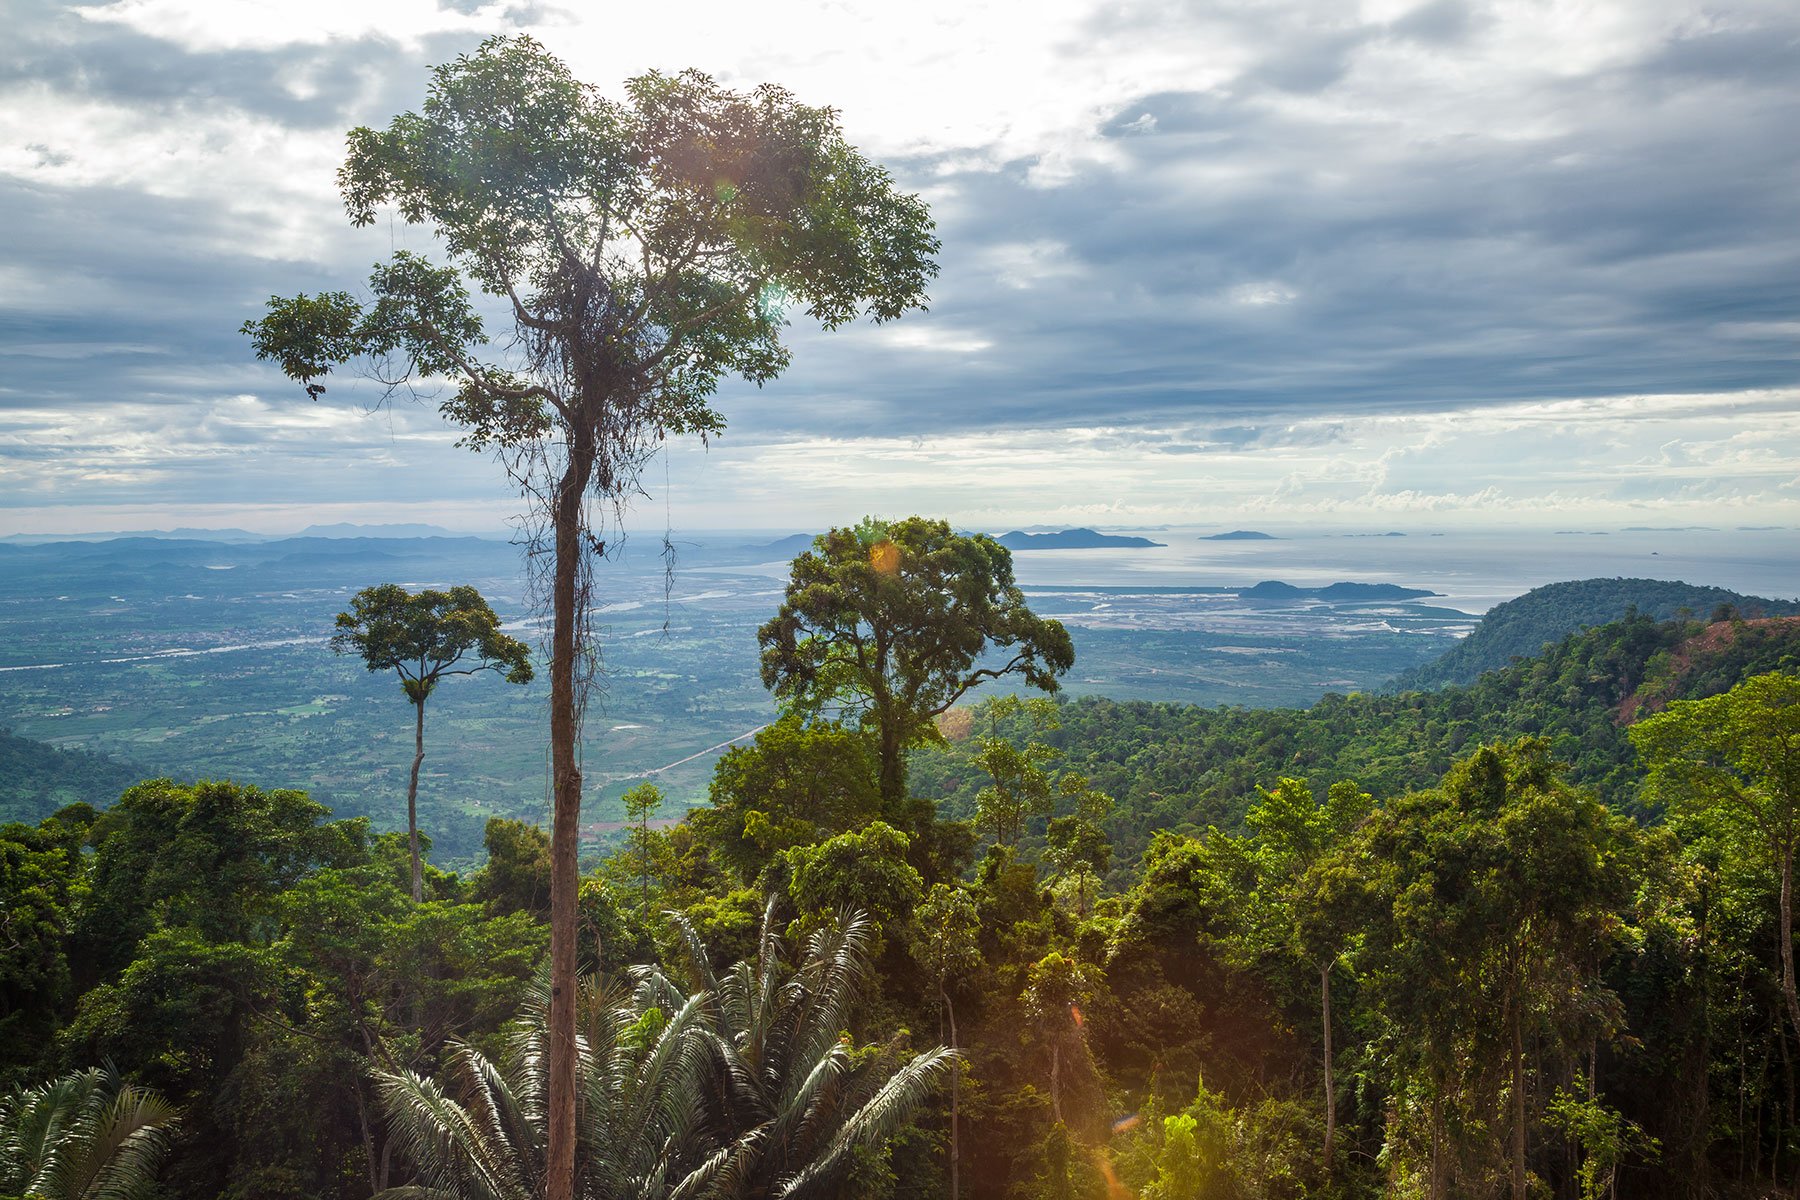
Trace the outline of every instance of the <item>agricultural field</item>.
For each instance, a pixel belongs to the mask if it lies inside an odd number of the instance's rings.
[[[368,814],[381,828],[401,825],[413,715],[395,680],[330,650],[334,618],[359,588],[390,580],[414,588],[472,582],[519,637],[535,634],[517,548],[497,540],[423,539],[300,539],[249,545],[146,539],[1,548],[0,724],[21,736],[106,754],[145,775],[217,778],[304,789],[343,815]],[[596,614],[604,661],[589,708],[584,766],[594,836],[620,821],[619,794],[648,775],[666,790],[669,816],[704,801],[712,763],[726,742],[749,735],[775,714],[758,676],[755,630],[778,605],[785,568],[749,543],[692,546],[671,579],[654,552],[598,566]],[[1097,589],[1031,589],[1034,607],[1071,625],[1079,657],[1066,686],[1071,694],[1257,706],[1307,704],[1325,692],[1365,690],[1439,653],[1472,622],[1465,613],[1418,603],[1261,603],[1216,589]],[[547,792],[545,688],[482,675],[445,681],[428,708],[420,807],[439,862],[457,863],[479,856],[482,825],[493,814],[545,821]]]

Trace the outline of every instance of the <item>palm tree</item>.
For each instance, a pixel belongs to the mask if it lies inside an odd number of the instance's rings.
[[[38,1087],[18,1090],[0,1097],[0,1195],[47,1200],[135,1200],[150,1193],[177,1120],[177,1110],[152,1091],[124,1084],[111,1066],[69,1073]]]
[[[667,1190],[658,1184],[671,1170],[700,1160],[692,1134],[704,1056],[699,998],[682,995],[658,970],[639,970],[630,991],[584,986],[579,1005],[580,1103],[577,1110],[577,1196],[657,1196]],[[548,998],[542,980],[524,1025],[513,1037],[498,1065],[467,1044],[452,1044],[443,1082],[408,1072],[381,1075],[384,1105],[403,1152],[419,1167],[423,1185],[384,1191],[386,1197],[450,1197],[459,1200],[526,1200],[543,1195],[545,1136]]]
[[[859,986],[870,972],[865,952],[873,930],[861,914],[840,919],[809,937],[798,965],[787,962],[771,909],[765,915],[758,958],[716,975],[692,926],[676,918],[688,959],[689,987],[680,986],[657,966],[634,968],[627,988],[584,988],[580,1003],[577,1195],[585,1200],[731,1200],[769,1197],[798,1200],[829,1194],[859,1146],[880,1145],[926,1098],[952,1057],[941,1048],[918,1055],[890,1073],[856,1062],[841,1031]],[[382,1194],[390,1200],[534,1200],[544,1194],[547,998],[540,997],[499,1065],[468,1045],[453,1048],[445,1083],[404,1072],[382,1076],[384,1103],[402,1148],[419,1169],[422,1183]]]
[[[686,923],[680,925],[697,994],[709,997],[707,1038],[712,1052],[707,1114],[719,1136],[707,1170],[729,1184],[710,1191],[697,1172],[691,1189],[677,1194],[794,1198],[828,1195],[858,1147],[878,1147],[922,1104],[956,1057],[942,1046],[913,1057],[890,1074],[857,1066],[843,1031],[859,989],[871,974],[867,951],[875,928],[862,912],[841,916],[810,935],[797,968],[788,967],[782,954],[771,904],[765,913],[757,962],[739,962],[721,977],[713,974],[705,949]]]

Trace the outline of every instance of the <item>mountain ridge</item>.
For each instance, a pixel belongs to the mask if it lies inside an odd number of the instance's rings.
[[[1566,581],[1541,586],[1488,610],[1472,633],[1436,660],[1395,677],[1387,687],[1395,691],[1430,690],[1447,685],[1471,683],[1485,673],[1508,665],[1516,659],[1533,657],[1568,634],[1615,621],[1634,611],[1663,621],[1688,613],[1701,617],[1725,615],[1725,609],[1744,617],[1800,615],[1800,602],[1751,596],[1717,587],[1643,578],[1615,577]]]

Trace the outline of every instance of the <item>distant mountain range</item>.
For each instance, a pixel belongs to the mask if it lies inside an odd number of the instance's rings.
[[[1232,531],[1203,536],[1198,540],[1221,541],[1268,540],[1279,540],[1275,535],[1271,535],[1264,532],[1249,530],[1236,530]]]
[[[518,550],[506,542],[470,537],[308,537],[248,542],[142,537],[48,543],[0,543],[0,596],[26,598],[107,590],[122,595],[156,595],[211,590],[227,571],[232,574],[231,590],[240,591],[247,585],[281,589],[355,583],[357,587],[384,581],[440,585],[467,579],[517,575]]]
[[[1104,534],[1089,528],[1077,528],[1048,533],[1029,533],[1017,529],[999,536],[996,540],[1009,550],[1018,551],[1065,549],[1130,548],[1153,548],[1167,545],[1141,537]]]
[[[393,538],[458,537],[479,536],[450,530],[439,526],[427,524],[386,524],[364,525],[345,523],[326,525],[309,525],[296,536],[300,537],[339,538]]]
[[[14,534],[0,537],[0,544],[35,545],[68,542],[96,542],[129,539],[181,540],[232,543],[263,543],[287,540],[292,537],[307,537],[337,539],[366,538],[401,539],[440,537],[456,538],[488,535],[472,535],[429,524],[378,524],[368,525],[337,523],[328,525],[310,525],[296,534],[264,534],[236,528],[210,528],[182,527],[166,530],[113,531],[67,534]]]
[[[1800,603],[1745,595],[1720,588],[1644,578],[1601,578],[1557,583],[1540,587],[1490,609],[1471,634],[1439,658],[1396,678],[1390,686],[1397,690],[1428,690],[1447,685],[1471,683],[1485,672],[1508,666],[1516,658],[1532,657],[1571,632],[1616,621],[1632,609],[1661,620],[1687,613],[1704,620],[1727,608],[1744,617],[1800,615]]]

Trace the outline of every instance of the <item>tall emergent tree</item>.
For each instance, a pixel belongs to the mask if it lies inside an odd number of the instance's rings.
[[[654,783],[644,782],[626,791],[621,798],[625,813],[627,824],[632,826],[632,853],[639,871],[641,892],[641,908],[647,914],[649,909],[649,881],[656,855],[649,823],[652,816],[663,804],[663,795]]]
[[[456,586],[447,592],[427,589],[413,595],[396,583],[365,588],[352,598],[350,611],[338,613],[332,647],[338,654],[354,651],[362,657],[370,672],[394,670],[415,710],[415,752],[410,773],[407,800],[412,899],[422,901],[422,873],[416,804],[419,776],[424,756],[425,703],[443,677],[491,671],[501,673],[508,682],[524,685],[534,677],[527,645],[501,632],[497,615],[473,586]]]
[[[475,450],[497,450],[531,502],[530,518],[550,542],[552,831],[552,981],[549,1024],[547,1194],[567,1200],[574,1175],[577,841],[582,782],[576,755],[590,642],[586,619],[593,556],[605,550],[597,525],[634,495],[642,465],[669,434],[714,435],[724,423],[708,402],[720,379],[734,375],[759,384],[777,376],[789,359],[779,333],[792,306],[830,329],[864,314],[883,322],[922,305],[938,247],[926,208],[845,142],[833,111],[801,104],[773,85],[738,94],[697,72],[637,76],[621,102],[601,97],[531,38],[491,38],[474,53],[437,68],[421,112],[399,115],[386,130],[353,129],[339,184],[352,223],[366,227],[388,205],[438,239],[451,265],[401,251],[372,273],[367,304],[343,292],[273,299],[263,319],[245,325],[258,351],[317,396],[332,367],[368,355],[390,385],[447,377],[457,389],[441,406]],[[493,349],[470,289],[495,297],[510,320],[502,350]]]
[[[1018,673],[1030,686],[1053,692],[1075,658],[1071,639],[1062,624],[1032,614],[1014,580],[1010,552],[988,535],[959,535],[945,521],[913,517],[890,522],[868,518],[855,527],[830,530],[793,561],[785,598],[777,615],[759,629],[763,682],[781,700],[807,716],[834,707],[853,715],[876,735],[882,802],[891,819],[917,824],[906,810],[904,751],[934,736],[934,720],[980,682]],[[1001,654],[984,664],[983,653],[996,646]]]
[[[1779,880],[1778,945],[1782,993],[1789,1022],[1800,1036],[1800,990],[1796,984],[1793,919],[1795,857],[1800,848],[1800,677],[1775,672],[1750,678],[1724,694],[1691,701],[1672,701],[1665,712],[1636,723],[1630,738],[1650,772],[1651,793],[1675,810],[1716,813],[1725,828],[1736,826],[1752,831],[1749,841],[1765,853]]]

